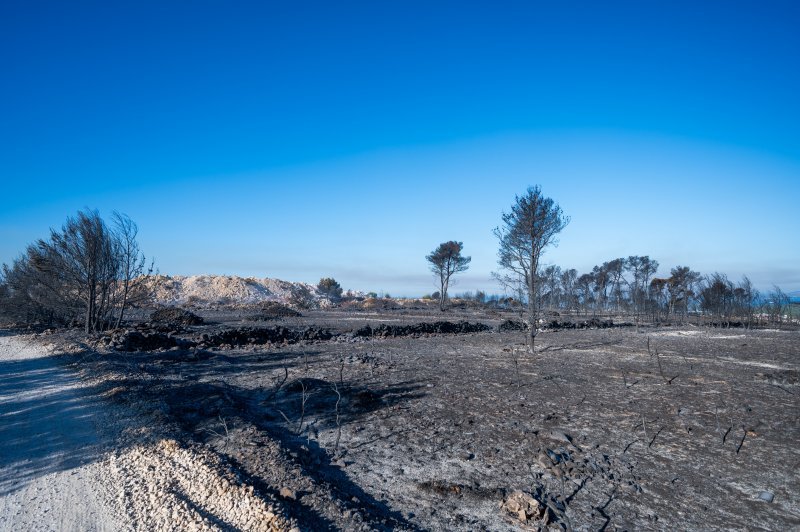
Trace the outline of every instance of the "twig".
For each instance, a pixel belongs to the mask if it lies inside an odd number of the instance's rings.
[[[334,447],[334,453],[338,453],[338,447],[340,442],[341,434],[340,412],[339,408],[341,400],[341,394],[335,382],[334,382],[332,387],[337,396],[337,400],[335,406],[335,420],[337,427],[337,434]]]
[[[642,414],[641,413],[642,419],[643,429],[645,437],[645,441],[646,440],[648,439],[645,421],[644,415]],[[648,447],[649,449],[649,446]]]
[[[635,439],[626,445],[625,449],[623,450],[623,454],[625,454],[630,447],[635,443],[639,441],[641,441],[637,438]]]
[[[654,443],[657,437],[663,429],[664,428],[663,425],[653,437],[648,446],[649,449]]]
[[[726,441],[726,439],[732,429],[732,426],[729,426],[723,436],[723,445]]]
[[[288,378],[288,368],[284,365],[283,370],[284,368],[284,374],[283,378],[277,385],[270,395],[262,402],[262,404],[267,402],[277,395],[287,380]]]
[[[306,386],[303,380],[300,380],[301,390],[302,390],[301,401],[301,413],[298,427],[297,431],[297,435],[301,435],[305,416],[305,412],[306,402],[308,397],[307,390]]]
[[[743,431],[743,435],[739,444],[736,451],[736,454],[739,454],[740,450],[741,450],[745,440],[747,434],[747,430],[743,425],[742,427]]]

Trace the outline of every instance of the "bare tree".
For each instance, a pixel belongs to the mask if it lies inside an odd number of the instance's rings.
[[[438,277],[440,289],[439,305],[441,311],[445,311],[445,305],[447,297],[447,293],[452,275],[467,270],[472,257],[462,256],[463,242],[449,241],[439,245],[432,253],[426,256],[426,260],[430,263],[430,270]]]
[[[52,230],[49,239],[41,239],[28,246],[24,254],[9,266],[4,265],[3,272],[6,279],[6,296],[2,303],[7,312],[30,323],[67,325],[82,319],[86,334],[119,324],[133,293],[139,293],[139,283],[145,283],[142,277],[145,260],[136,242],[137,227],[127,216],[115,214],[115,227],[110,229],[96,211],[86,210],[68,219],[60,230]]]
[[[779,325],[779,327],[782,325],[784,316],[790,304],[791,300],[789,296],[778,286],[774,285],[772,290],[768,295],[768,304],[769,318],[771,322]]]
[[[138,235],[138,226],[126,215],[115,211],[112,216],[115,228],[113,237],[116,241],[119,269],[117,282],[119,286],[116,291],[118,311],[115,327],[119,328],[124,318],[124,314],[129,303],[137,303],[149,295],[145,282],[147,278],[143,275],[151,276],[154,272],[154,264],[153,260],[145,272],[146,258],[140,249],[136,239]]]
[[[510,284],[523,280],[527,289],[528,303],[528,317],[531,341],[529,347],[530,352],[534,354],[534,345],[538,324],[539,310],[536,304],[538,291],[537,276],[539,272],[541,256],[547,247],[557,244],[556,235],[562,231],[569,222],[569,217],[565,216],[560,208],[553,200],[542,195],[539,185],[529,188],[523,196],[516,196],[510,212],[502,214],[502,225],[494,229],[494,234],[499,240],[498,265],[507,273],[496,278],[504,279]]]

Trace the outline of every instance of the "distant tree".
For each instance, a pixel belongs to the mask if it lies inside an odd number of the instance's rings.
[[[595,291],[594,288],[594,277],[592,273],[587,273],[579,276],[575,282],[577,295],[579,303],[583,310],[585,315],[588,315],[589,308],[593,306],[595,301],[594,296]]]
[[[538,302],[540,309],[547,308],[553,309],[560,306],[561,296],[561,268],[556,265],[549,265],[542,270],[538,280],[540,288],[539,293]]]
[[[594,284],[596,307],[598,307],[602,310],[606,308],[608,298],[607,289],[610,283],[610,276],[606,267],[608,263],[605,263],[601,266],[595,266],[592,271],[592,273],[594,280]]]
[[[493,231],[499,241],[498,264],[505,274],[496,274],[495,277],[506,286],[519,285],[523,283],[527,290],[528,302],[528,317],[531,342],[529,346],[530,352],[534,354],[539,312],[536,304],[539,288],[536,280],[540,270],[540,259],[547,247],[557,244],[556,236],[569,224],[569,217],[565,216],[559,206],[550,198],[543,196],[539,186],[529,188],[523,196],[516,196],[510,212],[502,214],[502,225]]]
[[[572,310],[577,311],[579,305],[579,301],[577,283],[578,278],[576,269],[568,269],[563,271],[560,278],[560,288],[562,296],[562,306],[565,310],[572,311]]]
[[[729,318],[733,307],[733,285],[724,274],[716,272],[705,279],[703,288],[700,292],[700,301],[702,310],[709,313],[720,320],[720,326],[724,318]]]
[[[317,286],[317,287],[321,294],[333,301],[339,300],[341,298],[343,291],[339,283],[334,278],[321,278]]]
[[[445,305],[447,297],[447,292],[453,275],[467,270],[472,257],[462,256],[463,242],[449,241],[441,244],[430,254],[426,256],[426,260],[430,263],[430,269],[437,277],[439,282],[440,290],[439,306],[441,311],[445,311]]]
[[[769,314],[769,318],[772,323],[776,323],[780,326],[783,322],[783,318],[791,302],[791,298],[778,286],[774,285],[772,290],[768,295],[768,300],[767,307]]]
[[[738,314],[746,319],[748,330],[752,325],[756,304],[760,297],[759,291],[753,287],[752,283],[749,278],[745,275],[734,290],[734,305]]]
[[[681,320],[687,315],[689,301],[695,294],[694,290],[695,286],[701,279],[700,273],[692,271],[689,267],[681,266],[677,266],[671,270],[667,285],[669,300],[667,314],[676,314],[681,316]]]
[[[648,289],[651,277],[657,272],[659,265],[658,261],[651,260],[649,256],[629,256],[626,261],[626,266],[632,277],[629,281],[629,296],[635,314],[637,326],[648,299]]]
[[[614,307],[616,311],[620,311],[621,305],[623,298],[622,286],[623,284],[623,277],[626,267],[626,260],[622,258],[618,258],[603,264],[603,270],[607,273],[611,290],[611,295],[614,302]]]

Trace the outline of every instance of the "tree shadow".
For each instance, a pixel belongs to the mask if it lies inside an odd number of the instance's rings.
[[[106,430],[97,430],[101,422],[99,401],[92,388],[77,387],[70,371],[62,365],[68,360],[62,356],[44,357],[0,362],[0,492],[0,496],[12,493],[38,477],[52,473],[71,469],[99,459],[115,437]]]
[[[198,354],[175,352],[138,354],[126,363],[141,366],[137,361],[147,359],[144,372],[165,377],[180,372],[181,379],[163,378],[164,387],[127,384],[139,394],[149,394],[166,404],[168,416],[198,441],[205,442],[227,436],[221,424],[231,420],[242,419],[277,442],[294,458],[295,466],[316,482],[326,483],[343,507],[358,509],[372,529],[389,530],[400,528],[414,530],[419,529],[386,503],[376,499],[361,488],[336,462],[337,457],[309,436],[305,430],[312,419],[317,430],[336,428],[335,404],[339,401],[341,425],[352,423],[379,410],[390,409],[403,402],[423,397],[424,384],[408,381],[380,388],[373,388],[346,380],[336,383],[314,378],[286,379],[279,388],[245,388],[233,384],[237,373],[247,374],[287,369],[285,374],[304,364],[303,353],[279,350],[268,353],[213,353],[209,356],[203,355],[189,363],[181,360]],[[312,510],[300,500],[281,499],[304,530],[336,530],[337,526],[324,516]],[[263,493],[276,493],[265,479],[249,476],[246,480]],[[240,470],[245,468],[232,455],[227,459]],[[306,351],[312,357],[322,353],[316,351]],[[209,430],[209,424],[215,424],[215,430]]]

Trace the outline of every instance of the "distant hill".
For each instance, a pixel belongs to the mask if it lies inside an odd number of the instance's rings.
[[[158,305],[185,305],[206,306],[229,305],[249,305],[275,301],[285,304],[292,304],[302,299],[307,305],[315,307],[326,306],[329,302],[317,289],[315,285],[285,281],[276,279],[212,275],[178,276],[154,275],[148,279],[154,286],[154,303]],[[357,296],[364,294],[355,292],[350,292],[344,295]]]
[[[788,293],[788,295],[793,303],[800,303],[800,290],[799,290],[792,292]]]

